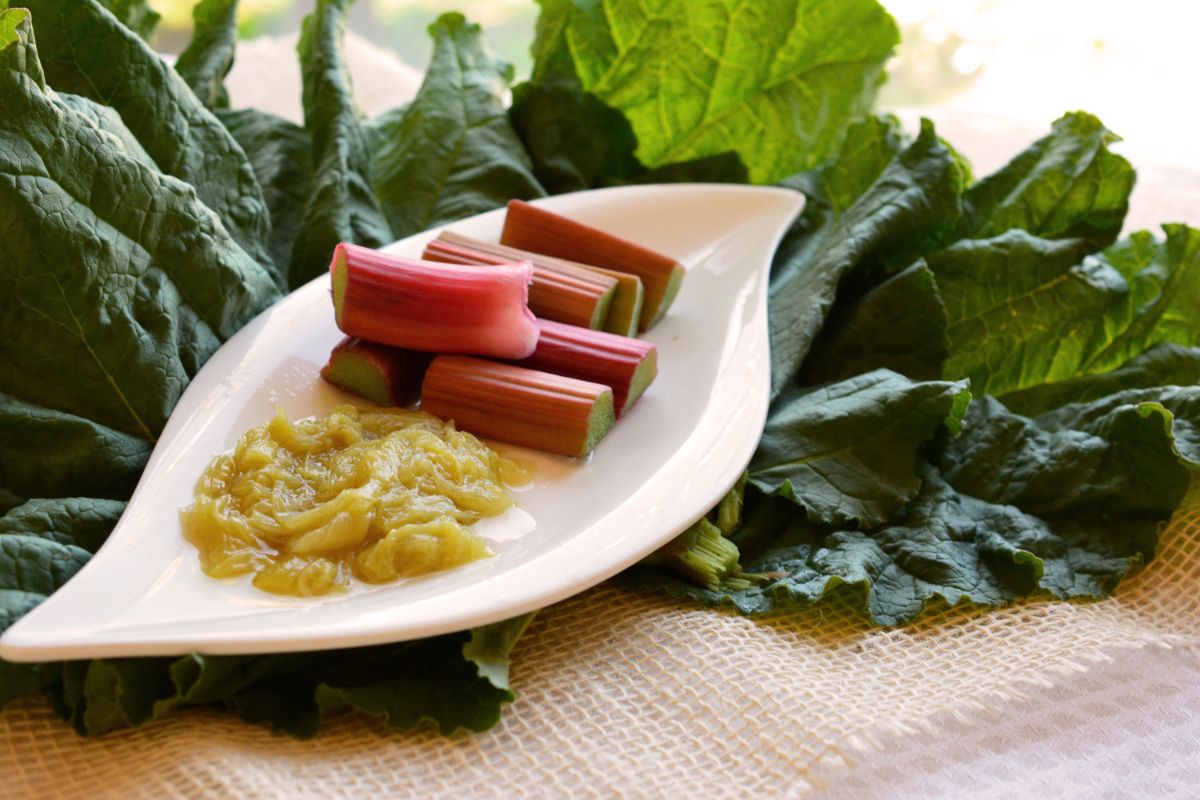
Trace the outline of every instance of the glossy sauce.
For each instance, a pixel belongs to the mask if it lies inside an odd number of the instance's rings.
[[[203,572],[217,579],[253,574],[253,585],[268,592],[300,596],[319,595],[346,589],[352,576],[369,583],[381,583],[453,568],[490,555],[487,544],[467,527],[482,518],[500,515],[514,504],[507,486],[525,481],[524,471],[468,434],[426,413],[396,409],[363,410],[341,405],[326,416],[290,423],[280,411],[270,422],[244,433],[233,452],[215,457],[197,484],[194,504],[181,512],[184,535],[199,550]]]

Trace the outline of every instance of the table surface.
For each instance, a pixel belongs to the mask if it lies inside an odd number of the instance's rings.
[[[943,610],[899,631],[874,629],[844,600],[760,621],[688,606],[660,597],[603,585],[541,613],[514,653],[513,682],[519,698],[495,731],[445,739],[429,731],[398,735],[376,721],[353,715],[336,716],[317,739],[303,742],[276,736],[212,710],[183,712],[139,731],[122,731],[94,740],[79,739],[38,699],[23,700],[0,715],[0,783],[8,797],[154,796],[325,797],[354,794],[489,796],[656,796],[686,792],[701,797],[768,796],[848,798],[1195,797],[1200,771],[1200,492],[1195,490],[1164,536],[1162,552],[1151,568],[1101,603],[1030,603],[993,613]],[[234,105],[254,105],[298,119],[299,78],[285,37],[243,45],[229,85]],[[1129,219],[1131,229],[1168,221],[1200,222],[1200,174],[1157,164],[1126,149],[1140,172]],[[1044,131],[1027,124],[937,108],[924,111],[984,175]],[[390,108],[415,92],[420,77],[382,51],[357,41],[350,49],[358,100],[368,114]]]

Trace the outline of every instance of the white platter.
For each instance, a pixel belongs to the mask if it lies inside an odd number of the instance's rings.
[[[164,431],[125,513],[102,549],[69,583],[7,630],[0,640],[0,657],[14,662],[147,655],[258,653],[359,646],[425,637],[494,622],[554,603],[614,575],[677,535],[716,503],[735,481],[754,450],[768,407],[769,364],[765,283],[776,244],[803,204],[801,195],[785,189],[718,185],[619,187],[548,198],[538,204],[671,254],[689,271],[669,315],[646,336],[659,348],[659,377],[585,463],[495,444],[533,466],[533,483],[518,494],[519,511],[486,523],[495,556],[455,570],[380,587],[357,584],[344,595],[303,599],[279,597],[253,589],[248,579],[217,581],[201,573],[196,551],[181,536],[178,511],[191,502],[194,484],[213,455],[232,449],[240,433],[269,419],[279,405],[292,418],[323,414],[336,404],[356,400],[327,386],[317,374],[340,334],[334,325],[326,275],[287,296],[228,341],[191,382]],[[497,240],[504,211],[495,211],[447,226],[472,237]],[[436,230],[405,239],[388,249],[416,257]]]

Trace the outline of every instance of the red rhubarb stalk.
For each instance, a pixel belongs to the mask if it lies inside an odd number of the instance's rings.
[[[418,400],[424,373],[433,356],[429,353],[391,347],[347,336],[332,350],[328,363],[321,369],[321,375],[325,380],[343,390],[360,396],[382,406],[403,406]]]
[[[685,271],[680,264],[668,256],[587,225],[519,200],[511,200],[508,205],[500,243],[521,249],[637,275],[645,286],[645,298],[639,328],[644,331],[663,317],[677,293]]]
[[[586,456],[614,423],[613,394],[607,386],[509,364],[462,356],[443,355],[435,358],[427,371],[422,388],[421,409],[438,417],[451,420],[461,429],[483,437],[569,456]]]
[[[600,331],[594,331],[546,320],[538,319],[540,334],[537,347],[531,356],[516,363],[522,366],[606,385],[612,389],[615,412],[618,418],[632,406],[654,379],[657,368],[657,353],[655,345],[645,341]]]
[[[618,282],[613,278],[597,273],[580,270],[573,273],[549,269],[533,260],[522,256],[512,257],[461,244],[443,236],[430,242],[422,254],[425,260],[454,264],[494,266],[529,260],[533,267],[533,276],[529,291],[529,306],[536,315],[575,325],[598,329],[604,325],[609,315]]]
[[[398,257],[344,242],[336,247],[331,267],[333,298],[337,326],[347,335],[394,347],[433,352],[468,353],[514,359],[530,356],[536,345],[538,330],[535,318],[526,305],[533,267],[527,262],[500,265],[486,270]]]
[[[492,264],[528,260],[534,267],[534,280],[530,294],[530,307],[538,317],[630,336],[636,333],[644,303],[644,289],[641,281],[636,275],[584,264],[468,237],[445,230],[427,246],[423,257],[432,260],[460,263]],[[582,281],[616,289],[602,326],[580,321],[581,314],[568,319],[559,309],[550,307],[549,298],[539,298],[539,281],[547,281],[547,289],[561,292],[558,283]]]

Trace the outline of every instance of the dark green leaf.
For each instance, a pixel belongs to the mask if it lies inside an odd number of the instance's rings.
[[[1186,346],[1200,345],[1200,317],[1191,309],[1200,293],[1200,231],[1181,225],[1168,225],[1166,241],[1157,241],[1147,232],[1138,233],[1094,257],[1081,258],[1090,246],[1085,240],[1046,240],[1016,229],[988,240],[964,240],[928,258],[947,309],[950,350],[945,372],[952,377],[970,377],[977,392],[1001,394],[1111,370],[1160,343],[1171,342]]]
[[[957,236],[988,239],[1016,227],[1046,238],[1084,238],[1101,247],[1111,243],[1121,230],[1136,175],[1127,160],[1109,151],[1108,145],[1118,140],[1097,118],[1081,111],[1065,115],[1053,124],[1051,134],[1033,144],[998,171],[975,184],[964,195],[964,217]]]
[[[511,198],[530,199],[545,194],[532,172],[532,164],[507,115],[503,98],[512,76],[512,66],[485,52],[479,26],[468,23],[462,15],[454,13],[441,16],[429,29],[434,41],[434,53],[422,87],[402,118],[380,132],[380,145],[374,155],[370,177],[384,212],[396,236],[403,236],[504,205]]]
[[[1158,345],[1110,372],[1080,376],[1055,383],[1043,384],[1003,395],[1001,399],[1006,407],[1017,413],[1027,415],[1038,414],[1067,404],[1097,400],[1127,389],[1142,389],[1166,386],[1194,386],[1200,383],[1200,348],[1188,348],[1168,343]]]
[[[943,424],[955,431],[970,398],[965,382],[912,382],[885,369],[821,388],[782,396],[773,406],[758,449],[749,467],[749,483],[766,493],[784,496],[804,508],[810,521],[833,525],[854,524],[872,528],[890,520],[921,488],[916,471],[919,450]]]
[[[20,400],[14,412],[27,418],[42,415],[29,405],[64,413],[139,439],[153,440],[195,369],[218,344],[278,296],[267,273],[230,238],[217,216],[199,202],[193,189],[112,146],[113,139],[43,87],[28,21],[17,26],[18,40],[0,51],[0,100],[7,112],[0,118],[0,221],[0,256],[7,266],[0,281],[4,303],[0,321],[0,391]],[[102,430],[89,431],[65,416],[66,431],[38,431],[34,435],[66,443],[100,439],[125,457],[134,457],[133,447]],[[26,11],[5,11],[6,20],[20,18]],[[26,497],[46,494],[16,489]]]
[[[882,76],[882,65],[899,40],[895,23],[874,0],[854,0],[833,4],[811,0],[766,0],[749,5],[692,4],[682,0],[665,0],[650,5],[632,0],[612,0],[602,3],[542,2],[543,11],[533,52],[535,81],[575,77],[582,88],[626,114],[637,137],[639,159],[650,168],[736,150],[756,183],[770,182],[821,163],[839,147],[847,122],[868,110]]]
[[[959,437],[946,443],[937,463],[944,477],[957,491],[991,502],[1016,506],[1029,513],[1048,519],[1110,517],[1121,519],[1164,520],[1174,509],[1188,487],[1189,475],[1174,450],[1171,414],[1155,403],[1146,404],[1143,397],[1132,403],[1118,395],[1089,405],[1071,407],[1033,419],[1014,414],[993,398],[982,398],[971,405]],[[1200,390],[1190,390],[1190,402],[1200,401]]]
[[[844,213],[816,221],[807,216],[784,240],[775,257],[769,290],[769,318],[772,365],[772,397],[792,383],[832,307],[841,282],[854,271],[870,277],[884,265],[906,267],[928,243],[942,235],[959,220],[962,175],[950,152],[940,143],[931,124],[925,122],[917,140],[893,159],[869,188]],[[874,285],[864,278],[864,291]]]
[[[675,162],[641,172],[631,178],[629,182],[637,184],[682,183],[694,182],[703,183],[748,183],[748,173],[738,154],[732,151],[685,161]]]
[[[813,349],[804,365],[801,382],[808,385],[837,381],[875,369],[886,368],[915,380],[934,380],[941,377],[948,352],[946,311],[932,273],[923,261],[881,283],[848,308],[828,321],[820,345]]]
[[[287,274],[296,240],[300,233],[302,219],[312,186],[312,141],[304,129],[286,120],[255,109],[220,110],[216,113],[246,153],[253,167],[271,216],[271,235],[268,248],[279,274]]]
[[[0,519],[0,536],[17,534],[40,537],[62,545],[72,545],[94,554],[104,542],[125,508],[124,501],[89,498],[57,498],[53,499],[33,499],[11,509]]]
[[[0,633],[66,582],[85,564],[89,557],[87,551],[69,544],[62,544],[42,536],[12,531],[0,531]],[[27,692],[49,686],[58,676],[58,665],[38,664],[16,664],[0,660],[0,709]],[[3,17],[0,17],[0,32],[3,28]]]
[[[645,567],[628,577],[633,585],[655,587],[709,604],[728,604],[744,613],[763,613],[793,604],[814,604],[835,587],[848,583],[860,593],[871,620],[889,626],[909,621],[937,597],[951,604],[1002,605],[1040,590],[1059,598],[1103,596],[1133,569],[1153,557],[1160,525],[1180,503],[1188,485],[1188,471],[1177,453],[1171,412],[1154,403],[1101,408],[1052,427],[1049,420],[1032,421],[1011,414],[989,397],[974,404],[964,423],[964,434],[946,445],[941,459],[947,478],[925,466],[921,491],[903,516],[876,530],[835,530],[812,524],[780,498],[760,499],[735,539],[744,552],[743,569],[760,577],[758,583],[747,588],[702,589]]]
[[[564,81],[546,84],[525,82],[516,87],[510,116],[515,131],[531,157],[533,172],[542,186],[552,194],[576,191],[626,180],[644,169],[634,156],[637,143],[629,123],[621,112],[608,106],[596,97]]]
[[[193,36],[187,47],[180,54],[175,65],[176,71],[192,89],[198,98],[210,109],[228,107],[228,98],[223,81],[233,64],[237,35],[237,0],[201,0],[193,8]]]
[[[1071,403],[1036,417],[1039,424],[1053,431],[1077,428],[1089,429],[1107,424],[1114,418],[1130,417],[1129,407],[1137,409],[1142,416],[1152,416],[1151,412],[1164,408],[1173,418],[1171,429],[1179,455],[1192,467],[1200,467],[1200,386],[1194,384],[1186,386],[1160,386],[1148,388],[1131,388],[1085,402]],[[1148,485],[1144,492],[1152,496],[1167,483],[1166,477],[1152,473],[1152,465],[1146,465],[1140,477]]]
[[[900,128],[899,119],[890,115],[874,115],[850,124],[837,156],[818,168],[789,178],[784,184],[803,192],[807,196],[806,213],[818,207],[823,213],[840,214],[850,208],[876,181],[892,161],[908,144]]]
[[[532,616],[526,616],[462,633],[391,645],[308,653],[253,656],[208,656],[193,654],[179,658],[109,659],[69,664],[59,699],[60,705],[82,734],[96,735],[122,727],[138,727],[178,708],[216,703],[235,707],[246,719],[298,736],[315,735],[325,715],[336,708],[347,707],[383,717],[393,727],[407,730],[427,721],[448,734],[461,727],[481,731],[497,723],[502,707],[514,698],[507,681],[509,653]]]
[[[152,37],[157,26],[162,16],[152,9],[146,0],[100,0],[101,5],[108,9],[114,16],[145,41],[149,42]]]
[[[327,270],[334,247],[343,241],[374,247],[389,243],[395,238],[381,212],[368,180],[369,154],[364,130],[353,101],[349,75],[342,57],[345,16],[351,0],[318,0],[316,10],[305,19],[299,44],[302,69],[305,127],[311,137],[313,178],[292,253],[288,275],[290,287],[299,286]]]
[[[131,493],[152,449],[148,438],[115,430],[92,420],[22,401],[0,393],[0,439],[5,443],[0,452],[0,484],[24,497],[41,496],[64,496],[75,493],[93,497],[124,498]]]
[[[55,0],[23,0],[19,5],[30,7],[48,82],[58,91],[81,95],[114,109],[160,170],[192,186],[197,199],[214,211],[233,239],[267,270],[275,269],[265,249],[271,223],[250,163],[227,131],[164,61],[92,0],[66,4]]]

